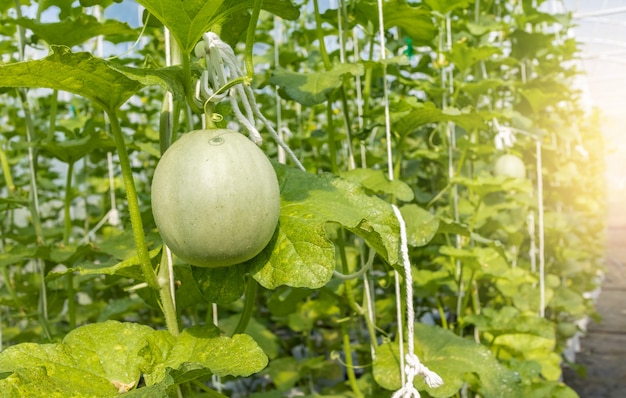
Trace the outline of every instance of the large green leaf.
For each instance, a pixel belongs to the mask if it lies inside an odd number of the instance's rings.
[[[464,72],[478,62],[487,59],[493,55],[498,54],[502,51],[499,48],[491,46],[469,46],[466,41],[454,43],[452,50],[449,56],[451,60],[458,69],[459,71]]]
[[[95,17],[81,13],[78,17],[65,19],[59,22],[45,23],[26,18],[21,18],[15,21],[19,24],[29,29],[40,38],[52,45],[61,45],[71,47],[81,44],[89,39],[97,36],[101,36],[105,37],[113,35],[138,35],[128,24],[113,20],[108,20],[100,23]]]
[[[119,386],[135,386],[141,375],[141,358],[137,355],[140,349],[146,344],[145,337],[154,332],[150,327],[137,324],[108,321],[104,323],[88,325],[74,330],[67,335],[61,343],[47,344],[24,343],[9,347],[0,354],[0,373],[13,373],[8,377],[0,380],[0,391],[17,391],[17,396],[48,397],[55,392],[60,396],[111,396],[118,393]]]
[[[406,224],[406,228],[408,244],[412,246],[419,247],[426,245],[433,237],[437,232],[439,228],[439,220],[436,216],[414,204],[408,204],[399,208]]]
[[[221,304],[226,304],[234,301],[241,297],[244,291],[244,277],[249,271],[249,265],[245,263],[222,268],[191,267],[193,277],[203,297],[209,302]]]
[[[397,199],[407,202],[414,199],[414,194],[412,188],[407,184],[400,180],[389,180],[389,179],[382,170],[360,168],[359,168],[339,173],[342,178],[359,183],[365,188],[377,194],[387,194],[392,195]]]
[[[133,68],[106,61],[85,52],[73,53],[69,48],[61,46],[51,46],[52,53],[44,59],[14,63],[0,65],[0,87],[14,87],[47,88],[70,92],[87,98],[93,101],[105,110],[116,110],[134,94],[147,85],[158,85],[174,93],[177,98],[184,96],[184,91],[181,81],[182,72],[180,67],[175,67],[156,69]]]
[[[423,364],[443,378],[444,384],[437,388],[429,388],[419,376],[415,380],[415,384],[419,391],[427,391],[429,395],[435,398],[446,398],[457,394],[465,382],[469,383],[472,389],[485,398],[516,397],[521,397],[521,384],[517,375],[503,366],[491,353],[487,348],[467,339],[462,338],[447,330],[437,327],[420,324],[415,324],[415,352]],[[398,390],[401,386],[399,359],[399,346],[395,343],[384,343],[378,347],[374,364],[374,375],[376,382],[384,388],[391,390]]]
[[[277,164],[275,166],[281,188],[281,210],[279,231],[274,243],[269,246],[262,254],[251,261],[254,278],[267,288],[274,288],[280,285],[315,288],[323,286],[330,278],[335,267],[334,248],[325,233],[325,223],[336,223],[362,237],[384,258],[391,264],[396,264],[398,260],[398,242],[399,226],[390,205],[381,199],[368,195],[361,186],[330,174],[315,175]]]
[[[243,10],[252,8],[254,4],[253,0],[174,0],[136,0],[143,6],[163,24],[168,28],[181,47],[184,52],[188,53],[192,50],[203,34],[210,30],[213,25],[223,22],[225,18]],[[289,0],[264,0],[262,4],[262,8],[286,19],[296,19],[299,15],[298,9],[293,6]]]
[[[250,336],[243,334],[237,334],[231,338],[221,335],[220,330],[210,324],[205,326],[196,326],[186,329],[179,335],[175,337],[166,331],[157,331],[146,337],[148,344],[144,346],[139,354],[145,361],[144,370],[144,378],[148,386],[161,382],[171,376],[177,384],[212,374],[219,376],[248,376],[267,367],[268,359],[266,355]]]
[[[434,24],[429,10],[421,7],[414,7],[404,2],[396,0],[385,1],[383,7],[385,29],[390,29],[395,27],[400,28],[403,35],[409,36],[414,44],[431,44],[437,33],[437,29]],[[373,25],[374,29],[378,29],[379,24],[378,9],[377,1],[361,1],[356,9],[357,17],[364,26],[369,28],[369,24]]]
[[[0,87],[14,87],[47,88],[70,92],[88,98],[106,110],[114,110],[118,108],[137,91],[143,87],[139,82],[130,79],[109,66],[107,62],[88,53],[73,53],[66,47],[52,47],[52,54],[41,60],[29,61],[0,65]]]
[[[394,122],[393,129],[401,135],[407,135],[412,133],[417,129],[428,124],[444,122],[454,122],[468,131],[487,128],[483,119],[478,113],[474,112],[470,109],[461,110],[456,108],[441,109],[429,102],[427,103],[413,103],[414,109],[403,115]]]
[[[149,327],[139,324],[108,321],[78,328],[69,333],[60,343],[48,344],[24,343],[9,347],[0,353],[0,373],[5,375],[0,381],[0,391],[14,393],[6,396],[26,397],[74,396],[78,397],[97,396],[114,396],[136,387],[142,374],[148,386],[161,384],[161,387],[150,388],[150,395],[165,385],[177,384],[195,379],[208,374],[240,376],[247,376],[263,369],[267,364],[267,357],[253,340],[247,335],[237,335],[232,338],[221,336],[219,330],[212,326],[199,326],[184,330],[179,336],[175,337],[166,331],[156,331]],[[143,393],[140,388],[136,393]]]
[[[137,0],[137,2],[144,7],[162,23],[166,26],[179,44],[184,52],[189,53],[201,37],[216,21],[218,16],[218,12],[224,0],[190,0],[186,1],[178,0]]]
[[[312,106],[323,102],[327,100],[330,93],[336,88],[340,87],[342,80],[342,76],[349,74],[355,76],[361,76],[364,72],[363,64],[337,64],[329,71],[309,73],[301,73],[284,70],[275,70],[269,82],[279,86],[286,96],[306,106]]]

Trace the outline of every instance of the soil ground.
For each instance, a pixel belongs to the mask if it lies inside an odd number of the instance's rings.
[[[601,291],[596,303],[596,310],[602,318],[600,322],[589,321],[586,335],[580,339],[580,350],[576,355],[576,363],[586,367],[587,376],[580,376],[571,369],[564,369],[564,382],[576,391],[581,398],[626,398],[626,195],[621,194],[621,198],[609,201],[609,216],[607,232],[606,265],[606,272]]]

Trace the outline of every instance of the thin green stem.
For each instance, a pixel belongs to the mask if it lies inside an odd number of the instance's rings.
[[[344,231],[340,230],[338,233],[337,243],[337,247],[339,254],[343,274],[346,275],[350,272],[348,265],[347,257],[345,248],[346,244],[345,245]],[[349,279],[344,281],[345,295],[349,305],[352,310],[358,314],[362,314],[363,312],[362,308],[357,304],[354,296],[353,285],[353,280]]]
[[[76,329],[76,302],[75,297],[74,278],[74,274],[69,272],[66,276],[66,285],[68,301],[68,317],[69,325],[70,329]]]
[[[333,116],[332,103],[329,101],[327,101],[327,125],[328,143],[327,141],[329,152],[330,168],[332,173],[336,174],[338,173],[337,154],[335,144],[336,142],[335,131],[333,123]]]
[[[352,358],[352,353],[350,340],[350,336],[345,323],[342,323],[341,326],[343,341],[343,347],[345,356],[346,366],[346,371],[348,378],[349,383],[353,393],[354,393],[355,397],[363,397],[363,395],[359,388],[354,370],[354,366]]]
[[[181,53],[180,56],[181,65],[183,70],[183,75],[185,92],[188,106],[191,107],[192,111],[195,113],[201,114],[204,110],[196,104],[194,96],[195,91],[193,87],[192,80],[191,68],[190,53]]]
[[[58,106],[58,90],[54,89],[52,93],[50,100],[51,100],[49,116],[48,137],[52,138],[56,130],[56,122]]]
[[[168,247],[164,243],[161,253],[161,259],[158,272],[158,288],[161,308],[163,313],[167,329],[174,337],[180,333],[176,300],[174,289],[174,272],[171,253]],[[163,154],[175,140],[176,125],[178,121],[180,107],[178,103],[174,101],[173,92],[167,91],[164,96],[161,112],[159,129],[160,133],[160,146],[161,154]],[[166,64],[169,66],[182,64],[186,63],[183,67],[185,71],[185,81],[186,87],[191,85],[191,77],[189,61],[189,54],[183,54],[179,45],[172,37],[170,33],[166,28],[165,33],[166,44],[169,44],[170,51],[166,55]],[[179,385],[177,392],[180,397],[182,393]]]
[[[70,210],[71,208],[72,196],[71,191],[73,178],[74,162],[70,161],[68,165],[65,188],[64,207],[64,219],[63,242],[64,246],[70,244],[70,237],[72,229],[72,223]],[[76,326],[76,308],[74,282],[74,274],[70,272],[71,273],[66,274],[66,285],[68,301],[68,317],[70,329],[74,329]]]
[[[4,140],[0,143],[0,165],[2,169],[5,183],[10,193],[14,193],[16,190],[12,177],[11,169],[5,152],[2,144]]]
[[[127,198],[127,202],[136,249],[141,268],[146,282],[152,289],[158,290],[159,286],[156,275],[152,266],[146,243],[137,192],[136,190],[129,157],[120,124],[118,119],[116,110],[107,110],[111,129],[115,142],[119,158]]]
[[[72,194],[71,194],[73,175],[74,166],[74,162],[70,161],[68,164],[65,187],[64,208],[64,221],[63,238],[63,242],[66,246],[69,242],[72,226],[70,209],[71,211]]]
[[[352,146],[352,139],[353,135],[352,126],[349,109],[345,86],[345,80],[340,89],[340,93],[344,119],[344,123],[346,130],[347,139],[346,142],[348,150],[349,162],[349,168],[353,170],[356,166],[353,153]]]
[[[172,132],[175,131],[175,119],[178,114],[176,111],[177,108],[174,102],[173,95],[171,92],[167,91],[164,96],[161,109],[160,116],[159,130],[160,136],[160,150],[161,154],[167,150],[173,141]]]
[[[163,312],[167,329],[172,335],[177,336],[180,332],[176,307],[171,282],[174,276],[171,272],[170,263],[168,257],[168,250],[166,246],[163,246],[162,255],[158,274],[159,290],[159,294],[162,312]]]
[[[448,329],[449,326],[447,320],[444,308],[444,306],[440,297],[437,297],[436,301],[437,303],[437,309],[440,316],[441,321],[442,325],[442,328],[447,329]]]
[[[3,280],[3,283],[10,295],[15,304],[15,308],[23,307],[22,301],[14,288],[11,282],[10,275],[8,271],[8,267],[0,267]]]
[[[469,303],[469,299],[472,297],[472,293],[467,294],[467,292],[465,292],[460,309],[460,310],[457,314],[457,318],[462,318]],[[474,280],[475,272],[476,271],[472,270],[468,281],[467,286],[471,289]],[[462,336],[462,330],[458,330],[458,334]]]
[[[244,333],[252,316],[253,311],[255,307],[256,300],[258,288],[258,284],[255,279],[249,276],[247,278],[245,294],[244,295],[244,307],[242,312],[238,323],[232,335]]]
[[[258,21],[263,1],[264,0],[254,0],[254,4],[246,36],[245,57],[245,63],[247,76],[250,80],[253,78],[255,73],[254,69],[253,56],[253,50],[255,38],[256,28]]]

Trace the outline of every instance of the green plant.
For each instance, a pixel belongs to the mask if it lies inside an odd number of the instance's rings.
[[[10,396],[110,396],[114,395],[270,397],[295,396],[387,397],[403,386],[401,349],[408,329],[396,314],[411,299],[415,310],[414,351],[424,365],[442,377],[444,385],[434,388],[416,378],[415,385],[425,397],[514,396],[570,397],[575,393],[560,381],[561,354],[572,331],[568,326],[594,312],[585,294],[596,287],[603,254],[602,142],[596,117],[585,114],[569,81],[579,72],[570,66],[578,45],[567,34],[569,18],[542,12],[542,2],[426,1],[414,4],[396,1],[345,0],[335,6],[316,0],[304,4],[283,0],[184,0],[137,1],[144,8],[138,29],[121,22],[110,11],[135,4],[95,0],[76,3],[61,1],[0,4],[0,105],[0,167],[1,326],[0,391]],[[180,188],[151,189],[155,171],[190,131],[224,129],[235,124],[250,134],[274,168],[262,173],[279,181],[280,213],[258,255],[226,267],[197,267],[182,255],[169,260],[165,229],[183,218],[160,220],[153,195],[184,192]],[[516,135],[509,149],[523,160],[526,179],[493,176],[493,160],[503,152],[495,144],[504,129]],[[400,227],[393,205],[405,221],[414,298],[402,295]],[[186,151],[175,164],[196,163]],[[242,200],[256,213],[256,198]],[[536,263],[542,241],[545,264]]]

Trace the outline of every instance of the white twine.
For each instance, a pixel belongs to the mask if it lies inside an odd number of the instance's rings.
[[[425,382],[429,387],[434,388],[444,385],[441,377],[421,363],[414,351],[414,329],[415,317],[413,305],[413,294],[411,266],[409,257],[405,223],[400,211],[396,206],[392,204],[392,208],[400,226],[400,236],[402,263],[405,274],[406,304],[407,322],[408,335],[407,339],[408,347],[408,352],[405,357],[404,372],[406,377],[402,387],[392,395],[392,398],[419,398],[420,394],[414,386],[413,381],[416,375],[422,376]],[[400,341],[401,346],[404,343]]]
[[[208,32],[203,35],[202,44],[196,47],[196,56],[205,57],[207,68],[203,72],[196,91],[197,96],[201,95],[209,102],[219,102],[228,95],[233,112],[238,120],[248,131],[251,140],[257,144],[261,144],[262,138],[255,124],[256,118],[265,126],[278,145],[283,149],[300,169],[305,169],[295,154],[280,137],[278,133],[260,111],[260,107],[257,105],[254,93],[248,83],[236,84],[223,92],[218,92],[224,87],[238,79],[242,80],[246,77],[241,69],[233,50],[229,45],[220,39],[218,35],[212,32]],[[240,104],[243,108],[243,113],[240,108]]]
[[[503,126],[498,123],[497,119],[493,119],[494,125],[497,131],[497,132],[494,138],[495,149],[501,150],[512,147],[516,141],[516,138],[513,129],[507,126]]]

